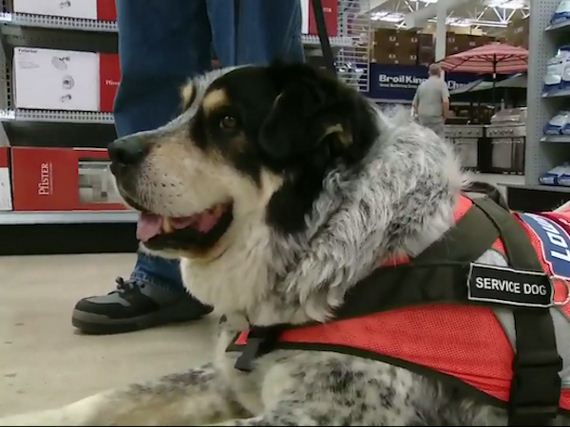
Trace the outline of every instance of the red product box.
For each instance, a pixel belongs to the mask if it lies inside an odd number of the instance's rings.
[[[112,112],[115,99],[120,81],[121,75],[119,57],[117,54],[100,54],[100,101],[99,105],[100,111],[107,112]]]
[[[9,162],[9,147],[0,147],[0,211],[5,210],[12,210],[12,206],[11,187],[10,183]]]
[[[112,21],[116,21],[117,19],[116,3],[115,0],[97,0],[97,19],[99,20]]]
[[[44,148],[26,147],[12,147],[11,152],[12,180],[14,210],[19,211],[82,210],[122,210],[127,209],[116,190],[110,169],[107,149]]]
[[[337,36],[338,32],[338,5],[337,0],[322,0],[322,4],[326,27],[329,37]],[[302,14],[302,34],[318,35],[318,33],[314,11],[313,6],[313,2],[310,0],[301,0]]]

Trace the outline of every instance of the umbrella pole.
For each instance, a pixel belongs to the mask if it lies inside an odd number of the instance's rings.
[[[496,54],[493,54],[493,77],[492,96],[492,100],[494,108],[496,108],[496,77],[497,65],[497,61]]]

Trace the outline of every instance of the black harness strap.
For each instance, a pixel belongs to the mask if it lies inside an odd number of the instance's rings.
[[[473,200],[474,206],[441,239],[434,243],[408,264],[392,267],[379,268],[355,285],[345,298],[345,304],[335,312],[335,319],[353,318],[403,307],[431,303],[446,303],[475,304],[468,297],[467,281],[472,261],[476,260],[488,250],[500,236],[512,268],[524,271],[543,272],[541,265],[524,229],[511,214],[488,198]],[[560,372],[562,368],[562,360],[558,354],[553,322],[549,309],[526,308],[513,308],[516,331],[516,355],[513,366],[513,378],[509,406],[509,425],[546,425],[551,423],[558,413],[561,388]],[[255,358],[272,350],[278,342],[278,337],[283,330],[294,326],[278,325],[267,328],[252,327],[247,343],[235,367],[245,371],[251,370]]]
[[[345,304],[335,312],[335,319],[351,318],[407,306],[431,303],[465,303],[467,299],[466,277],[469,275],[470,261],[477,259],[485,253],[499,237],[499,232],[481,207],[474,205],[457,223],[455,227],[448,230],[442,238],[432,244],[408,264],[391,267],[379,268],[358,283],[345,297]],[[488,199],[481,199],[482,206],[494,203]],[[443,264],[441,260],[449,260]]]
[[[323,55],[327,68],[331,73],[336,75],[337,71],[335,65],[334,59],[334,55],[331,47],[325,20],[323,8],[321,0],[311,0],[312,2],[313,10],[317,27],[317,31]]]
[[[470,209],[460,218],[455,227],[450,228],[439,240],[435,242],[422,252],[419,256],[412,260],[411,265],[440,262],[443,260],[447,260],[459,262],[470,262],[477,259],[487,251],[499,237],[499,231],[488,218],[486,213],[482,207],[495,204],[489,199],[486,198],[481,200]]]
[[[516,353],[513,369],[514,376],[512,381],[509,408],[509,425],[550,425],[558,413],[561,388],[561,380],[559,372],[563,369],[562,360],[557,351],[555,331],[551,314],[549,309],[514,308],[513,312],[516,332]],[[510,264],[515,268],[542,272],[542,267],[530,242],[521,225],[509,214],[496,205],[488,204],[481,206],[476,202],[480,208],[484,210],[500,232]]]

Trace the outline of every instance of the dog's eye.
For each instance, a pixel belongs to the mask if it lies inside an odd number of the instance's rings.
[[[231,115],[226,115],[221,118],[220,123],[220,128],[227,130],[232,130],[238,127],[238,121],[236,117]]]

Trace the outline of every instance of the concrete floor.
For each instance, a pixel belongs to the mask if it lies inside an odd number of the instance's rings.
[[[70,318],[74,303],[82,297],[109,292],[114,285],[114,278],[119,275],[128,276],[135,259],[133,254],[110,255],[43,256],[25,257],[0,257],[0,416],[55,407],[74,401],[99,391],[166,374],[185,370],[209,360],[216,320],[209,318],[195,322],[112,336],[85,336],[78,333],[71,327]]]

